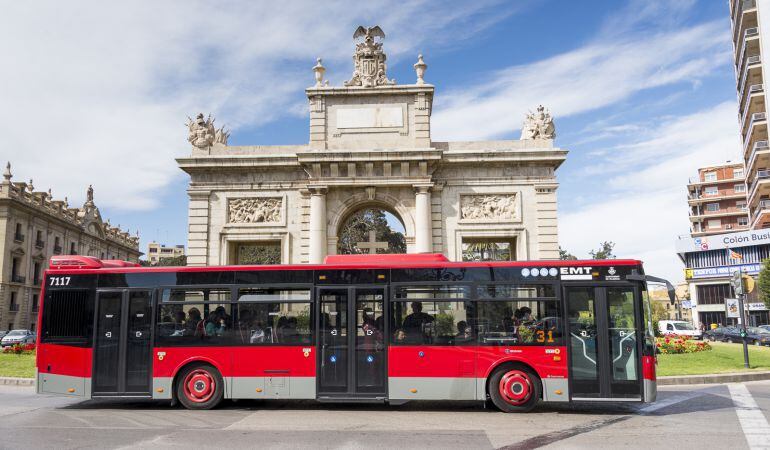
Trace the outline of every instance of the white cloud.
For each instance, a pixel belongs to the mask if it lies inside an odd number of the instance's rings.
[[[705,23],[689,27],[684,26],[665,31],[657,30],[634,33],[623,27],[629,27],[628,20],[615,18],[614,34],[603,33],[593,42],[571,51],[527,65],[512,66],[487,75],[478,75],[484,82],[470,88],[447,93],[437,101],[432,123],[432,132],[437,140],[492,138],[511,133],[520,127],[525,112],[540,104],[548,106],[557,118],[569,116],[601,108],[629,98],[640,91],[681,82],[695,83],[698,78],[708,75],[713,69],[730,61],[731,53],[728,29],[723,21]]]
[[[386,45],[392,62],[407,54],[413,59],[419,48],[451,38],[462,39],[506,15],[490,13],[489,7],[494,1],[475,2],[449,1],[427,22],[413,19],[429,7],[424,0],[394,7],[384,0],[368,2],[343,1],[231,2],[220,4],[197,1],[132,2],[15,2],[4,5],[0,21],[0,41],[10,43],[4,50],[5,69],[0,72],[0,123],[5,124],[0,159],[12,161],[17,179],[34,175],[36,188],[52,187],[57,198],[68,194],[72,204],[83,200],[86,185],[94,183],[97,205],[122,209],[148,209],[158,206],[159,195],[174,178],[183,176],[172,158],[188,154],[184,125],[186,115],[212,111],[220,123],[237,128],[254,128],[302,110],[302,91],[313,82],[311,68],[317,56],[324,56],[330,78],[337,83],[350,74],[351,34],[357,25],[379,23],[389,35]]]
[[[616,147],[608,161],[594,175],[595,179],[607,178],[607,183],[601,183],[588,203],[576,208],[570,208],[571,201],[565,192],[560,193],[560,241],[563,247],[580,256],[585,256],[601,242],[608,240],[616,242],[617,256],[643,259],[647,272],[666,277],[673,281],[683,279],[682,265],[675,253],[674,243],[677,236],[689,234],[689,225],[685,185],[689,177],[695,176],[698,167],[739,159],[740,145],[736,123],[737,105],[731,101],[679,118],[664,118],[659,125],[635,143]]]

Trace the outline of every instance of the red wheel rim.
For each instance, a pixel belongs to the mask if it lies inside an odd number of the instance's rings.
[[[185,378],[183,383],[184,393],[187,399],[196,403],[203,403],[211,399],[216,391],[216,380],[210,372],[204,369],[196,369],[189,373]]]
[[[529,401],[533,393],[532,383],[528,374],[519,370],[511,370],[503,375],[499,383],[499,392],[502,398],[508,403],[515,406],[521,405]]]

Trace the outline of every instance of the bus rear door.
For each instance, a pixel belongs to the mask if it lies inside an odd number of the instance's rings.
[[[570,391],[572,400],[591,400],[604,399],[636,401],[642,401],[641,362],[642,323],[639,291],[634,285],[611,285],[605,286],[568,284],[564,288],[564,297],[566,301],[570,344]]]

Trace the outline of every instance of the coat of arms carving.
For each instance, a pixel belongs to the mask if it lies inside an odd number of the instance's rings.
[[[385,34],[379,26],[369,27],[358,26],[352,38],[357,39],[360,37],[364,38],[363,42],[356,44],[356,49],[353,57],[354,63],[354,70],[352,78],[344,83],[345,86],[351,86],[372,87],[395,84],[395,80],[388,80],[387,75],[386,56],[382,48],[382,42],[376,42],[375,38],[385,39]]]

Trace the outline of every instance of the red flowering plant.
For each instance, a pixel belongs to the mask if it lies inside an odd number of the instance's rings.
[[[26,354],[31,354],[35,352],[35,344],[27,343],[29,344],[21,344],[19,343],[3,348],[3,353],[7,353],[19,355]]]
[[[701,341],[694,341],[687,336],[678,336],[668,335],[666,336],[656,338],[656,345],[661,354],[674,354],[693,353],[712,350],[712,348],[707,342]]]

